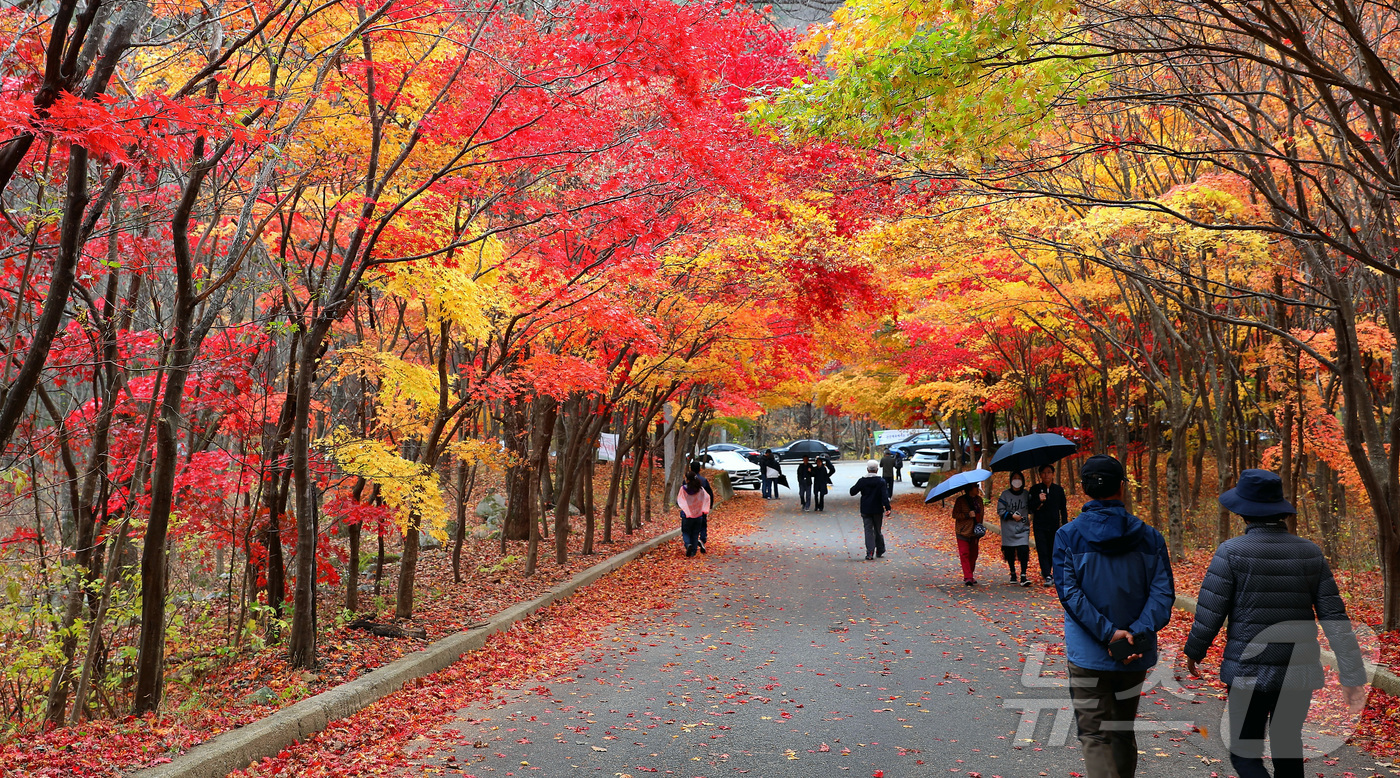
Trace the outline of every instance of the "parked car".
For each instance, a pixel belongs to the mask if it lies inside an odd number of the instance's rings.
[[[929,432],[919,433],[903,441],[889,445],[887,450],[899,452],[906,461],[911,460],[916,451],[926,448],[949,448],[949,439],[944,433],[936,431]]]
[[[927,485],[934,474],[954,470],[953,453],[950,447],[946,446],[939,448],[922,448],[916,451],[906,466],[910,481],[917,488],[922,488]]]
[[[842,451],[836,446],[818,440],[806,439],[793,442],[785,446],[772,449],[773,453],[780,461],[799,460],[805,456],[813,459],[824,456],[831,460],[840,460]]]
[[[735,453],[748,460],[756,465],[761,456],[761,452],[754,449],[737,444],[731,443],[720,443],[710,445],[703,450],[701,454],[711,454],[717,452],[730,452]]]
[[[736,451],[707,451],[708,466],[713,469],[723,470],[728,473],[731,485],[735,489],[745,486],[755,489],[759,489],[761,485],[760,474],[758,466]]]

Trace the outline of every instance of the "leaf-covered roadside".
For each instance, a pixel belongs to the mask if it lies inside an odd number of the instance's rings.
[[[616,571],[575,596],[544,609],[512,629],[492,637],[487,646],[441,672],[428,676],[301,743],[234,775],[242,777],[297,776],[301,778],[398,774],[408,762],[414,742],[451,714],[471,704],[495,698],[503,701],[508,690],[530,687],[538,693],[549,693],[546,684],[570,683],[584,651],[606,637],[608,628],[648,609],[669,607],[682,589],[702,574],[713,560],[735,552],[728,540],[750,532],[767,506],[757,500],[738,499],[711,516],[709,554],[687,559],[679,545],[661,548]]]
[[[533,598],[600,558],[579,555],[583,533],[579,527],[570,536],[570,565],[560,566],[544,558],[534,576],[525,577],[520,561],[502,565],[498,540],[467,539],[463,547],[463,583],[453,584],[450,546],[423,556],[418,565],[423,599],[412,624],[427,631],[427,640],[379,638],[347,626],[343,617],[321,638],[325,659],[313,674],[292,669],[281,647],[268,647],[193,676],[187,683],[170,682],[171,704],[164,715],[95,721],[45,732],[18,732],[0,747],[0,773],[38,776],[111,775],[160,763],[220,733],[262,718],[285,706],[358,677],[442,637],[481,622],[502,609]],[[603,554],[617,553],[673,528],[668,516],[660,516],[630,536],[620,533]],[[725,508],[715,525],[723,533],[744,532],[747,500],[738,500]],[[669,548],[641,559],[604,580],[643,581],[630,568],[656,569],[656,558],[670,558]],[[570,608],[597,599],[596,608],[617,607],[612,590],[601,583],[589,588]],[[272,700],[266,705],[248,701],[250,693],[266,688]],[[504,668],[512,667],[505,654],[495,647],[487,652]],[[389,600],[382,621],[392,615],[392,586],[385,587]],[[206,653],[186,645],[180,653],[187,655]],[[649,591],[659,593],[666,590],[660,579]],[[211,632],[209,648],[218,645],[217,636]],[[725,549],[723,542],[714,545],[717,552]],[[517,635],[510,640],[531,640]]]

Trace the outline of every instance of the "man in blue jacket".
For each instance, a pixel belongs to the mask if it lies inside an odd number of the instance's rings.
[[[1158,658],[1156,633],[1168,624],[1175,598],[1174,583],[1166,544],[1160,533],[1128,512],[1122,500],[1126,473],[1121,463],[1113,457],[1101,455],[1090,457],[1081,468],[1082,487],[1090,499],[1077,518],[1057,531],[1054,543],[1053,575],[1058,594],[1065,611],[1064,630],[1072,699],[1088,778],[1127,778],[1135,774],[1138,753],[1134,728],[1142,685]]]

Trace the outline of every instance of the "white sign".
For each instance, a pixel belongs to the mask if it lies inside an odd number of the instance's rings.
[[[874,432],[874,445],[877,447],[884,447],[893,444],[902,442],[918,434],[929,432],[930,430],[926,428],[916,429],[886,430]]]
[[[618,435],[610,433],[601,433],[600,436],[598,450],[598,460],[603,461],[614,461],[616,458]]]

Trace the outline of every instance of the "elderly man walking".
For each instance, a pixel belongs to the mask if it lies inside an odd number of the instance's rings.
[[[1057,531],[1054,542],[1053,579],[1065,612],[1064,629],[1071,695],[1088,778],[1128,778],[1135,774],[1138,754],[1135,725],[1140,695],[1147,673],[1157,662],[1157,633],[1168,624],[1175,598],[1174,582],[1166,544],[1159,532],[1128,512],[1122,498],[1127,472],[1114,457],[1099,455],[1089,458],[1081,468],[1082,489],[1091,498],[1077,518]]]
[[[886,480],[876,474],[880,464],[875,460],[869,460],[867,464],[867,475],[858,480],[850,489],[851,496],[860,496],[860,511],[864,528],[866,560],[884,556],[886,549],[882,532],[883,522],[892,510]]]
[[[1317,635],[1318,619],[1336,656],[1346,701],[1356,714],[1364,704],[1367,678],[1358,644],[1328,563],[1317,544],[1289,533],[1285,520],[1296,510],[1284,497],[1281,476],[1265,470],[1244,470],[1236,487],[1219,496],[1218,503],[1246,520],[1246,532],[1219,545],[1201,586],[1195,619],[1184,650],[1189,674],[1197,677],[1199,664],[1228,618],[1227,640],[1219,675],[1228,688],[1231,763],[1240,778],[1269,778],[1263,759],[1266,729],[1271,745],[1275,774],[1278,778],[1302,778],[1304,771],[1302,731],[1314,691],[1325,686]]]

